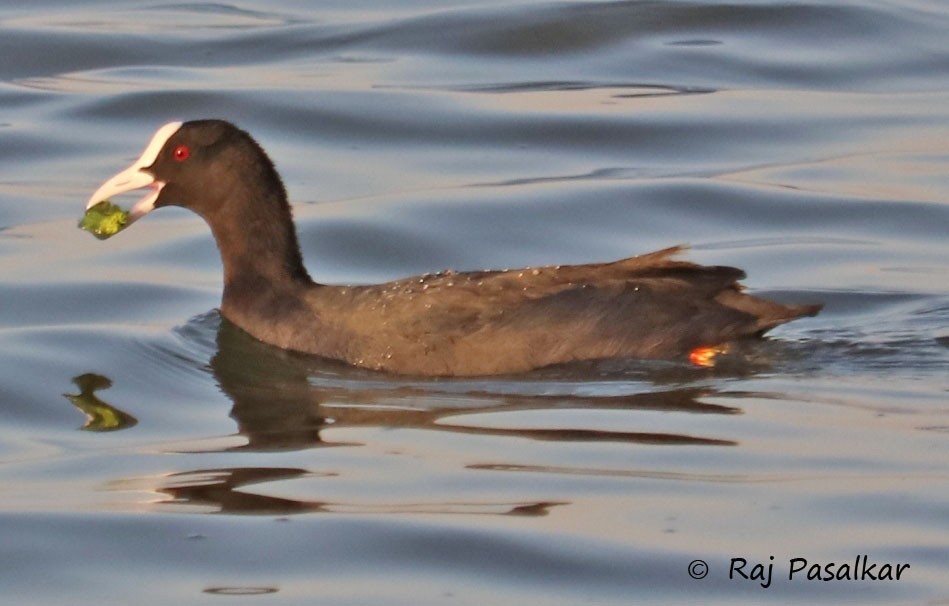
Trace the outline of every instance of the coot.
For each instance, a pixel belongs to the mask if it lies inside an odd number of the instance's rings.
[[[149,186],[152,190],[129,211],[129,224],[156,208],[173,205],[191,209],[208,222],[219,249],[224,269],[222,316],[261,341],[285,349],[319,355],[366,368],[411,375],[452,376],[515,373],[571,361],[616,358],[683,358],[696,349],[760,335],[779,324],[820,311],[821,305],[784,305],[745,294],[737,281],[744,277],[742,270],[724,266],[703,266],[676,259],[679,246],[610,263],[498,271],[428,274],[376,285],[342,286],[314,283],[304,266],[284,186],[269,157],[251,136],[224,120],[201,120],[166,125],[158,130],[137,162],[104,183],[92,196],[87,207],[117,194]]]

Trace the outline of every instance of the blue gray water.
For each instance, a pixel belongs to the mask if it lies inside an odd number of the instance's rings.
[[[0,8],[0,592],[9,604],[354,604],[899,603],[936,603],[949,597],[949,6],[943,1],[536,2],[531,0],[183,3],[77,1]],[[827,303],[821,316],[790,324],[706,369],[668,363],[602,363],[480,380],[409,381],[270,350],[219,321],[220,261],[205,224],[187,212],[165,208],[104,243],[75,228],[87,198],[100,182],[131,162],[165,121],[225,117],[253,133],[276,161],[291,196],[308,267],[321,282],[364,283],[431,271],[604,261],[687,242],[692,260],[743,266],[750,291],[786,301]],[[791,559],[851,565],[860,554],[879,564],[910,563],[899,581],[788,579]],[[735,557],[774,568],[770,585],[728,574]],[[690,561],[706,561],[707,577],[689,578]]]

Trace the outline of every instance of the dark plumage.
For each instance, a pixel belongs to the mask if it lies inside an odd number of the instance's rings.
[[[674,358],[686,356],[695,348],[760,335],[777,325],[819,311],[820,305],[783,305],[747,295],[738,283],[745,273],[732,267],[698,265],[674,259],[679,247],[609,263],[516,270],[434,274],[366,286],[332,286],[313,283],[304,267],[285,190],[271,161],[250,135],[223,121],[207,120],[167,125],[158,132],[138,162],[103,185],[90,202],[147,185],[157,188],[131,210],[130,223],[158,206],[175,205],[191,209],[207,220],[220,251],[224,268],[223,316],[260,340],[279,347],[341,360],[358,366],[412,375],[481,375],[519,372],[569,361],[610,358]]]

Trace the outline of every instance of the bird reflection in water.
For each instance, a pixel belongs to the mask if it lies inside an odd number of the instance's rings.
[[[247,443],[235,448],[263,451],[346,445],[325,439],[326,430],[356,427],[409,428],[493,436],[505,436],[553,441],[595,441],[649,444],[732,446],[733,441],[677,434],[580,429],[504,428],[455,425],[445,421],[454,415],[556,409],[672,411],[705,414],[736,414],[737,408],[699,402],[698,397],[710,394],[700,389],[675,390],[618,396],[534,395],[500,394],[481,391],[450,392],[451,381],[412,382],[351,368],[342,364],[284,351],[259,342],[223,319],[218,334],[218,351],[211,361],[211,367],[222,390],[233,401],[232,415]],[[365,377],[365,387],[357,389],[358,377]],[[320,377],[321,385],[310,381],[314,376]]]
[[[361,445],[332,439],[333,430],[349,428],[398,428],[571,443],[596,442],[660,445],[733,446],[735,441],[684,434],[572,428],[517,427],[513,428],[452,424],[450,417],[475,414],[549,410],[654,411],[720,415],[736,415],[741,409],[699,401],[715,391],[701,388],[671,389],[656,392],[603,396],[501,394],[484,391],[454,391],[471,383],[394,378],[305,355],[296,354],[260,343],[224,319],[217,327],[217,349],[209,365],[221,390],[233,403],[231,414],[245,443],[221,449],[232,452],[271,452]],[[236,467],[182,471],[144,479],[154,491],[170,497],[158,505],[231,513],[279,515],[314,512],[373,512],[472,513],[502,515],[541,516],[563,502],[533,501],[493,503],[473,502],[358,504],[286,498],[250,492],[246,487],[265,483],[336,475],[298,468],[276,467]],[[135,418],[100,400],[93,392],[112,385],[106,377],[89,374],[74,378],[82,393],[66,397],[91,418],[125,419],[125,423],[112,423],[111,430],[134,426]],[[471,469],[486,469],[492,466],[472,464]]]

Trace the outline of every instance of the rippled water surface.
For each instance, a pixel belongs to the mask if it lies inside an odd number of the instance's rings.
[[[0,592],[10,604],[196,603],[378,604],[785,603],[942,603],[949,595],[949,5],[942,1],[746,2],[631,2],[437,1],[165,3],[45,2],[0,8]],[[822,315],[788,325],[704,368],[675,363],[612,362],[541,370],[524,376],[453,380],[395,378],[272,350],[220,320],[221,265],[206,225],[184,210],[163,209],[105,243],[75,229],[86,200],[97,185],[136,158],[156,128],[169,120],[226,117],[253,133],[274,159],[289,189],[308,266],[316,280],[362,284],[430,271],[605,261],[686,242],[695,261],[743,266],[750,291],[788,302],[825,302]],[[899,581],[788,579],[791,560],[850,567],[863,554],[878,565],[909,563]],[[757,580],[729,573],[735,558],[759,565]],[[694,559],[707,563],[705,579],[688,576]]]

